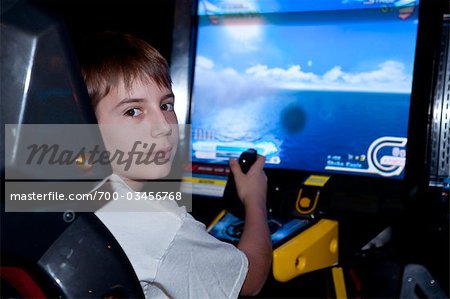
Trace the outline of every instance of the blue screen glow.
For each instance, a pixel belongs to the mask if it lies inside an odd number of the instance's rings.
[[[417,1],[336,0],[324,1],[211,1],[200,1],[191,113],[193,162],[224,163],[231,157],[236,157],[244,150],[251,147],[267,157],[267,167],[310,171],[346,173],[397,178],[403,178],[406,154],[408,122],[418,20]]]

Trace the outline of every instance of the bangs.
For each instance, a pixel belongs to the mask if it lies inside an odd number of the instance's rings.
[[[105,97],[110,91],[119,85],[122,79],[126,89],[130,89],[136,80],[146,83],[154,82],[158,87],[171,89],[171,81],[167,62],[158,51],[145,42],[141,40],[128,35],[109,33],[101,35],[101,38],[96,38],[85,51],[90,51],[84,54],[85,59],[82,62],[82,68],[83,74],[93,106],[95,107],[101,99]]]

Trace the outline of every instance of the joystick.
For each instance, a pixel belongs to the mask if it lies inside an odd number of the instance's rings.
[[[239,164],[241,168],[242,172],[246,174],[257,159],[257,152],[255,149],[249,148],[251,149],[248,149],[241,154],[239,158]]]
[[[233,214],[238,217],[243,219],[245,215],[245,210],[243,205],[238,196],[236,185],[233,173],[230,171],[224,193],[223,197],[226,209]],[[239,158],[239,164],[243,173],[247,173],[256,160],[257,158],[257,151],[254,149],[248,149],[242,153]]]

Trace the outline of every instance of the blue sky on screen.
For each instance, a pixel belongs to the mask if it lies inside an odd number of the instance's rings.
[[[248,90],[256,86],[303,90],[329,90],[410,93],[411,89],[415,45],[418,21],[416,11],[406,19],[400,18],[397,10],[387,14],[377,9],[348,11],[343,13],[315,12],[300,18],[301,14],[267,15],[256,15],[220,18],[217,22],[211,22],[210,17],[201,17],[199,28],[196,61],[196,77],[195,84],[200,87],[204,85],[220,87],[226,83]],[[286,1],[283,3],[310,3],[316,1]],[[346,1],[327,1],[332,4],[346,2]],[[258,1],[259,4],[271,1]],[[362,2],[348,0],[347,3],[354,2]],[[256,1],[240,1],[248,3]]]

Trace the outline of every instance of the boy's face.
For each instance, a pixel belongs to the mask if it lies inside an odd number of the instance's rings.
[[[128,91],[122,79],[119,86],[113,89],[97,103],[96,112],[97,120],[100,125],[103,138],[107,149],[110,153],[110,158],[113,171],[124,179],[130,181],[157,179],[166,176],[170,171],[173,159],[177,148],[178,136],[178,129],[177,120],[174,110],[174,96],[171,90],[167,88],[161,88],[152,81],[148,82],[134,81]]]

